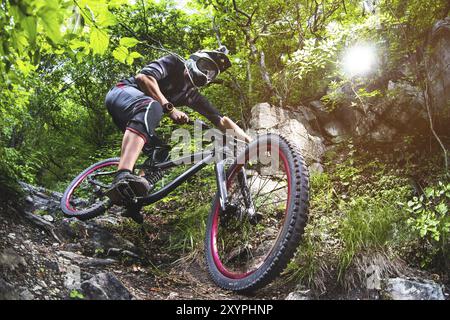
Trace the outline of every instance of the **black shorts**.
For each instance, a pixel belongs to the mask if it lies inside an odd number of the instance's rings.
[[[122,84],[118,84],[109,91],[106,96],[105,101],[106,106],[109,113],[112,117],[114,122],[121,131],[129,130],[137,134],[143,138],[147,144],[153,136],[155,136],[155,130],[158,126],[163,114],[163,110],[161,104],[152,98],[146,95],[141,91],[132,86]]]

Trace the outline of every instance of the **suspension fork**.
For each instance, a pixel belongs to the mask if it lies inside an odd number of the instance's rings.
[[[224,160],[216,162],[215,169],[218,191],[219,191],[219,200],[221,209],[225,212],[229,206],[228,197],[226,175],[224,167]],[[251,219],[255,217],[256,213],[254,206],[253,201],[247,182],[247,178],[245,173],[245,169],[242,167],[237,174],[238,174],[238,181],[242,195],[244,199],[244,203],[247,210],[248,216]]]
[[[226,175],[224,165],[224,160],[220,160],[222,161],[217,161],[215,165],[215,172],[216,176],[217,186],[219,193],[219,200],[222,211],[226,211],[228,203],[228,197],[226,181]]]
[[[244,167],[243,167],[239,170],[238,175],[238,181],[244,201],[245,206],[247,210],[248,216],[251,221],[256,216],[256,212],[250,190],[249,189],[247,181],[247,178]]]

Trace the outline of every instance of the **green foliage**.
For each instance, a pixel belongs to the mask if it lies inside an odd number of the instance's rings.
[[[70,295],[69,295],[71,299],[83,299],[85,298],[83,294],[77,290],[75,289],[73,289],[70,293]]]
[[[310,179],[311,192],[310,209],[310,218],[301,244],[294,260],[290,263],[287,273],[289,279],[301,280],[305,285],[315,288],[319,292],[324,292],[328,286],[327,281],[333,281],[348,286],[353,273],[360,274],[365,272],[358,264],[361,256],[371,256],[379,253],[392,258],[391,264],[395,264],[410,242],[416,239],[410,235],[410,228],[407,222],[407,212],[403,209],[402,202],[407,200],[411,193],[408,180],[400,177],[377,159],[366,159],[351,145],[348,151],[338,150],[345,160],[336,164],[337,153],[332,153],[328,168],[328,173],[313,173]]]
[[[339,259],[339,274],[342,275],[349,266],[356,255],[365,251],[374,251],[395,246],[396,236],[395,232],[401,230],[401,226],[398,225],[404,214],[399,210],[399,206],[392,198],[396,198],[401,199],[404,195],[401,190],[396,190],[383,190],[378,197],[367,196],[353,197],[348,203],[341,203],[340,208],[343,213],[343,218],[339,224],[339,237],[342,241],[343,247]],[[390,200],[386,195],[389,191],[391,198]]]
[[[407,202],[406,210],[412,215],[408,218],[408,222],[412,227],[412,229],[418,233],[420,237],[439,242],[441,239],[444,244],[449,239],[447,239],[450,228],[450,213],[449,209],[450,203],[450,183],[445,184],[439,181],[437,185],[425,188],[423,195],[413,197],[412,199]]]

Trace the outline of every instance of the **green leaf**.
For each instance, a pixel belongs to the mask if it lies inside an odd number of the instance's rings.
[[[58,11],[53,8],[46,6],[41,9],[38,14],[42,21],[46,34],[50,39],[54,43],[59,43],[62,38],[60,30],[60,23]]]
[[[94,54],[100,54],[100,55],[104,54],[109,44],[109,35],[104,31],[97,28],[93,28],[90,35],[90,46],[92,49]]]
[[[118,46],[112,53],[113,57],[119,61],[123,63],[125,63],[126,60],[128,56],[128,52],[129,53],[127,48],[122,46]]]
[[[27,61],[23,61],[19,59],[17,60],[16,61],[16,65],[20,71],[25,75],[23,76],[28,76],[29,73],[37,68],[38,67],[34,66]]]
[[[139,40],[138,40],[134,38],[126,37],[124,37],[120,39],[120,45],[125,47],[128,48],[134,47],[138,42],[139,44]]]
[[[134,58],[134,59],[144,57],[138,52],[132,52],[131,51],[130,56]]]
[[[98,17],[96,20],[98,25],[102,26],[103,27],[113,26],[117,24],[118,22],[116,18],[112,13],[107,10],[100,12]]]
[[[84,48],[90,45],[87,42],[78,40],[79,39],[75,39],[71,41],[69,47],[73,50],[75,50],[79,48]]]
[[[441,203],[437,206],[436,207],[436,211],[442,215],[445,215],[449,213],[447,205],[445,203]]]
[[[84,299],[84,295],[77,290],[75,289],[73,289],[70,293],[70,298],[75,299]]]
[[[143,56],[140,53],[136,52],[132,52],[127,56],[126,61],[126,62],[128,65],[132,65],[134,61],[135,58],[139,58]]]
[[[420,236],[423,237],[426,235],[427,231],[427,229],[426,228],[422,228],[421,230],[420,228]]]
[[[36,42],[37,32],[37,21],[36,17],[30,16],[23,20],[23,27],[24,29],[30,44],[34,46]]]

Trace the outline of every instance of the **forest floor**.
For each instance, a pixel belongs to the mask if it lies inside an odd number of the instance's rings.
[[[275,283],[253,296],[238,295],[218,288],[211,280],[201,257],[190,256],[180,257],[167,254],[157,242],[149,240],[147,249],[136,247],[116,234],[108,234],[108,228],[97,228],[98,225],[105,226],[105,221],[122,224],[124,217],[108,216],[92,222],[83,232],[87,231],[83,239],[68,235],[65,222],[61,224],[55,223],[55,233],[62,242],[57,241],[50,233],[38,227],[20,215],[19,210],[2,210],[0,218],[0,276],[0,299],[66,299],[83,297],[83,290],[79,289],[80,285],[98,274],[109,273],[119,280],[135,299],[144,300],[156,300],[209,299],[213,300],[244,299],[285,299],[289,292],[288,287],[280,283]],[[114,284],[102,283],[110,297],[120,298],[120,293],[110,291],[116,290]],[[120,250],[126,253],[112,258],[103,254],[106,249],[116,252]],[[156,239],[166,236],[162,234],[147,234],[148,239]],[[77,228],[86,226],[81,221]],[[93,242],[96,249],[91,251]],[[94,224],[98,224],[94,229],[90,229]]]

